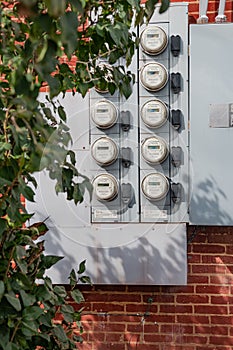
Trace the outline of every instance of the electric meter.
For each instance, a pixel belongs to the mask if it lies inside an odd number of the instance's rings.
[[[147,53],[151,55],[155,55],[159,54],[164,51],[167,46],[168,40],[167,36],[163,29],[159,27],[154,25],[151,25],[146,28],[145,28],[141,34],[140,39],[140,43],[143,50]]]
[[[166,105],[160,100],[151,100],[149,101],[148,101],[142,106],[141,111],[141,117],[143,121],[148,127],[153,128],[158,128],[163,125],[166,121],[168,117],[168,109]]]
[[[150,173],[144,177],[141,184],[141,188],[144,195],[147,199],[157,201],[163,199],[167,194],[169,190],[169,184],[168,180],[163,174],[159,173]]]
[[[149,137],[142,141],[141,150],[142,155],[146,162],[153,164],[162,163],[166,158],[168,154],[168,148],[166,143],[165,140],[156,136],[151,136],[153,137]]]
[[[93,108],[91,115],[93,121],[99,129],[100,128],[105,129],[109,128],[115,124],[117,120],[118,114],[118,113],[117,109],[113,103],[107,100],[99,100],[101,101],[97,101]]]
[[[162,89],[166,84],[168,80],[168,74],[167,70],[164,65],[163,65],[159,63],[155,62],[153,63],[149,63],[143,66],[141,70],[140,77],[141,82],[144,88],[150,91],[158,91]]]
[[[115,142],[111,139],[107,137],[101,137],[95,141],[92,145],[91,148],[91,152],[92,156],[99,165],[103,166],[107,166],[111,164],[117,159],[118,155],[118,148]]]
[[[93,180],[92,185],[93,183],[93,190],[98,200],[109,201],[113,200],[117,195],[118,193],[118,185],[117,181],[115,177],[111,175],[106,173],[107,174],[100,174],[96,176]]]

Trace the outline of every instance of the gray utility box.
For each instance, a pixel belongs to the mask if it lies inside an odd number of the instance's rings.
[[[53,183],[45,173],[38,174],[39,189],[36,194],[36,203],[27,203],[28,211],[36,213],[33,220],[42,222],[46,217],[50,230],[46,237],[46,253],[66,256],[63,260],[50,270],[54,283],[66,283],[70,269],[76,267],[83,259],[87,259],[87,273],[92,279],[93,283],[179,285],[186,284],[186,231],[188,200],[188,11],[187,3],[174,3],[165,14],[160,15],[157,9],[148,26],[149,30],[144,36],[145,46],[160,46],[161,34],[165,40],[161,52],[151,53],[145,52],[141,46],[130,67],[136,76],[136,83],[133,88],[133,93],[127,101],[117,93],[113,97],[107,92],[93,90],[83,99],[77,94],[73,96],[70,92],[60,101],[67,113],[70,130],[74,141],[72,148],[77,157],[77,162],[80,173],[90,178],[94,186],[93,199],[86,193],[83,203],[77,206],[67,201],[63,195],[55,196]],[[171,52],[174,45],[172,37],[179,37],[177,53]],[[161,110],[161,105],[168,111],[165,119]],[[151,64],[142,76],[142,71],[147,64]],[[178,79],[174,80],[173,75],[178,73]],[[172,113],[179,110],[179,117]],[[45,100],[45,95],[41,94],[41,99]],[[162,64],[164,72],[159,71]],[[143,105],[145,113],[142,118]],[[142,27],[139,34],[146,28]],[[153,87],[158,83],[162,86]]]
[[[191,25],[190,28],[190,153],[191,157],[190,162],[190,220],[191,224],[202,225],[233,225],[233,197],[232,174],[233,167],[232,162],[233,138],[233,72],[232,65],[233,43],[233,23],[227,23],[225,24]]]

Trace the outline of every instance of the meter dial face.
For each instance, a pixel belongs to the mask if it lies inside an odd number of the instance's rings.
[[[143,66],[141,70],[140,77],[141,82],[145,89],[149,90],[150,91],[158,91],[162,89],[166,84],[168,80],[168,74],[167,70],[164,65],[163,65],[159,63],[155,62],[153,63],[149,63]]]
[[[151,55],[157,55],[164,51],[167,46],[168,40],[167,36],[163,29],[159,27],[154,25],[151,25],[146,28],[145,28],[141,34],[140,39],[140,43],[143,50],[147,53]]]
[[[168,148],[166,143],[164,139],[154,136],[150,137],[149,137],[144,140],[141,147],[141,151],[142,155],[146,162],[150,163],[151,164],[155,164],[162,163],[166,158],[168,154]]]
[[[106,201],[110,201],[114,199],[117,196],[118,192],[118,185],[117,181],[115,177],[109,174],[100,174],[94,178],[92,183],[94,192],[98,200]]]
[[[144,195],[147,199],[156,201],[160,200],[166,196],[168,192],[169,188],[169,184],[168,180],[163,174],[159,173],[153,173],[146,175],[143,179],[141,184],[141,188]]]
[[[142,106],[141,111],[141,117],[145,125],[146,125],[151,128],[158,128],[163,125],[166,121],[168,117],[168,109],[167,107],[162,101],[158,100],[152,100],[148,101]]]
[[[111,139],[107,137],[101,137],[94,142],[91,147],[91,152],[92,156],[98,164],[103,166],[107,166],[111,164],[117,159],[118,155],[118,148],[115,142]]]
[[[113,103],[107,100],[103,100],[96,102],[96,103],[93,108],[91,116],[93,121],[96,125],[99,128],[106,129],[111,127],[116,123],[118,115],[118,111]]]

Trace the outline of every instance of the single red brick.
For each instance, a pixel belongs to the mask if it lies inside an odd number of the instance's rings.
[[[229,336],[229,337],[222,336],[218,335],[214,336],[210,336],[209,343],[215,345],[229,345],[233,346],[233,338]]]
[[[169,304],[165,305],[160,305],[159,308],[159,312],[162,313],[167,313],[165,314],[173,313],[177,314],[188,313],[192,313],[192,306],[190,305],[180,305]]]
[[[218,325],[222,325],[220,324],[227,325],[233,325],[233,320],[232,316],[223,315],[219,315],[218,314],[210,316],[211,324]]]
[[[227,306],[219,305],[194,305],[194,310],[195,314],[208,314],[210,315],[221,314],[223,315],[228,313],[228,311]]]
[[[210,316],[196,315],[177,315],[176,318],[177,322],[181,323],[182,324],[194,324],[192,325],[199,324],[206,324],[208,325],[210,320],[209,317]]]
[[[213,285],[206,285],[200,286],[202,285],[197,285],[196,288],[196,293],[199,294],[205,293],[206,294],[229,294],[230,292],[230,288],[229,286]]]
[[[189,274],[188,277],[188,284],[208,284],[209,280],[209,277],[208,276],[192,275]]]
[[[209,301],[209,296],[207,295],[177,295],[176,298],[176,302],[178,303],[187,304],[191,303],[192,304],[207,304]]]
[[[207,244],[193,244],[193,252],[198,253],[210,254],[223,253],[221,254],[225,253],[226,248],[225,245]]]

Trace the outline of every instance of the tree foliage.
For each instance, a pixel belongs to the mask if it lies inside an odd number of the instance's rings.
[[[67,199],[72,200],[77,204],[82,201],[83,189],[91,190],[88,180],[80,175],[76,167],[75,155],[69,148],[71,138],[66,122],[66,114],[62,105],[55,101],[56,96],[69,90],[85,95],[90,88],[106,89],[112,94],[118,89],[127,99],[130,95],[134,76],[127,70],[139,41],[131,28],[151,19],[157,0],[147,0],[143,7],[138,0],[110,0],[106,1],[82,0],[22,0],[20,1],[1,1],[0,8],[0,192],[0,349],[4,350],[31,349],[69,349],[75,348],[75,342],[81,340],[72,333],[72,325],[74,321],[80,322],[80,312],[76,312],[68,303],[68,296],[64,287],[52,285],[52,281],[45,274],[46,270],[58,261],[59,257],[43,255],[44,246],[43,241],[34,241],[48,231],[44,222],[25,227],[25,223],[31,218],[22,203],[22,196],[29,201],[34,201],[34,191],[37,186],[33,173],[46,169],[55,183],[55,191],[66,193]],[[77,302],[83,301],[82,295],[76,287],[77,281],[87,282],[88,278],[82,275],[85,269],[84,261],[80,266],[77,273],[72,269],[70,276],[71,291],[69,295]],[[49,92],[47,98],[48,104],[40,102],[39,95],[40,90],[47,86]],[[160,8],[161,12],[166,10],[169,4],[168,0],[163,0]],[[57,313],[62,314],[62,323],[57,324],[53,319]],[[71,67],[70,60],[75,63],[75,68]],[[38,279],[44,282],[37,286]],[[106,63],[101,66],[100,61]]]

